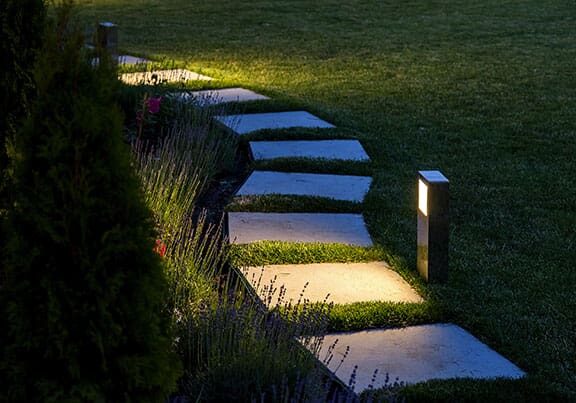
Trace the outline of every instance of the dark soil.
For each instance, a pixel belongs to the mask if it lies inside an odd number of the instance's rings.
[[[194,214],[195,221],[201,213],[206,214],[206,220],[211,224],[218,225],[222,222],[224,225],[224,237],[227,237],[227,223],[223,221],[225,218],[225,209],[232,199],[236,192],[246,180],[250,173],[250,161],[248,145],[241,143],[238,148],[232,170],[219,173],[209,185],[206,191],[201,195],[196,204],[196,210]]]

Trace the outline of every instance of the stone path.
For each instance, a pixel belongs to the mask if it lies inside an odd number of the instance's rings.
[[[293,112],[279,112],[235,115],[215,116],[214,120],[225,129],[233,133],[240,135],[246,134],[257,131],[267,129],[309,128],[334,128],[335,126],[305,111],[295,111]]]
[[[229,88],[225,89],[209,90],[185,92],[173,94],[182,101],[191,102],[198,106],[203,107],[212,106],[234,102],[246,102],[262,100],[268,100],[269,98],[249,90],[241,88]]]
[[[232,212],[228,214],[230,243],[243,244],[266,240],[275,241],[298,242],[338,243],[360,246],[372,246],[372,242],[361,214],[306,213],[256,213]]]
[[[128,55],[120,55],[118,58],[119,64],[124,65],[128,65],[145,64],[150,62],[150,60],[144,58]]]
[[[253,141],[249,143],[252,155],[255,160],[266,160],[280,158],[316,158],[332,160],[340,160],[369,161],[369,158],[359,141],[355,140],[305,140],[297,141]]]
[[[524,377],[524,372],[460,327],[452,324],[434,324],[392,329],[384,329],[326,335],[323,346],[323,355],[337,341],[328,366],[347,385],[357,365],[355,376],[356,393],[370,387],[375,371],[379,374],[374,381],[374,388],[382,387],[387,373],[393,382],[417,383],[433,379],[471,378]],[[383,262],[362,263],[332,263],[251,267],[241,269],[262,300],[271,305],[298,302],[305,288],[303,297],[311,302],[330,301],[340,304],[368,301],[386,301],[402,303],[422,303],[422,299],[409,284]],[[228,228],[230,244],[245,244],[265,240],[300,242],[338,243],[371,247],[372,242],[361,214],[333,214],[319,211],[315,213],[232,212],[228,214]],[[371,178],[297,172],[277,172],[255,171],[237,192],[237,196],[274,194],[319,196],[361,202],[370,186]],[[357,140],[302,140],[296,133],[293,141],[250,141],[251,152],[255,160],[282,158],[321,158],[325,160],[370,161],[363,148]],[[216,116],[214,121],[225,130],[240,135],[266,129],[271,130],[297,127],[320,128],[334,128],[335,126],[305,111]]]
[[[356,391],[361,392],[369,387],[376,369],[378,374],[373,386],[377,388],[384,386],[386,373],[393,383],[396,379],[405,383],[410,384],[436,379],[471,378],[480,379],[499,378],[521,378],[526,374],[512,363],[484,344],[465,330],[453,324],[433,324],[429,325],[414,326],[398,329],[372,330],[348,333],[332,334],[325,337],[320,357],[324,357],[330,345],[337,341],[336,347],[333,352],[333,357],[328,366],[332,370],[336,369],[349,346],[348,355],[336,373],[339,378],[347,384],[356,366]]]
[[[267,195],[271,194],[292,195],[313,196],[357,202],[362,202],[371,185],[372,177],[340,175],[293,173],[265,171],[254,171],[236,194],[240,196],[253,195]]]
[[[241,269],[246,278],[250,281],[262,300],[266,300],[271,297],[270,303],[273,306],[280,302],[293,304],[299,300],[304,289],[304,298],[310,302],[321,302],[327,300],[339,304],[368,301],[380,301],[418,303],[423,301],[422,297],[411,287],[406,283],[398,273],[392,270],[384,262],[370,262],[368,263],[333,263],[286,265],[271,265],[260,267],[250,267]],[[283,301],[279,301],[279,292],[272,292],[283,286]]]
[[[146,64],[151,61],[147,59],[129,55],[119,55],[118,58],[118,64],[126,66],[127,65],[134,66],[132,65],[142,64],[140,65]],[[100,59],[99,57],[95,57],[91,59],[92,66],[97,66],[99,63]]]

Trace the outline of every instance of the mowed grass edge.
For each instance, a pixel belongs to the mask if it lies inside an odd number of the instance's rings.
[[[322,0],[314,3],[294,1],[217,1],[193,5],[183,0],[128,2],[124,0],[79,1],[81,16],[86,23],[108,18],[120,24],[121,47],[141,54],[173,58],[222,80],[221,85],[240,85],[257,90],[288,105],[301,106],[358,136],[373,161],[374,184],[365,204],[366,220],[378,245],[415,270],[415,176],[418,169],[441,169],[451,181],[451,277],[448,285],[428,287],[434,299],[444,307],[447,317],[468,329],[528,372],[532,380],[567,398],[573,398],[576,390],[574,328],[576,321],[576,301],[573,297],[576,275],[572,268],[576,255],[575,215],[576,188],[573,157],[576,153],[575,63],[576,49],[573,31],[575,11],[571,4],[558,0],[511,2],[488,0],[381,2]]]

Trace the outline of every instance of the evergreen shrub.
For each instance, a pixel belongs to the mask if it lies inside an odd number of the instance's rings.
[[[5,143],[11,136],[25,114],[34,95],[34,86],[32,74],[35,60],[42,41],[46,12],[43,0],[2,0],[0,6],[0,61],[0,102],[0,160],[0,189],[6,179],[4,173],[7,163]]]
[[[160,402],[174,389],[179,372],[178,360],[172,350],[171,326],[165,305],[166,281],[159,256],[153,251],[156,235],[151,215],[144,202],[139,182],[132,170],[129,151],[122,140],[121,116],[114,102],[117,92],[115,72],[110,62],[102,61],[98,67],[92,67],[83,51],[82,37],[70,22],[70,5],[56,7],[56,22],[50,26],[35,74],[38,98],[10,153],[14,175],[14,204],[8,212],[8,234],[5,259],[6,283],[1,296],[6,316],[5,340],[0,363],[0,382],[6,390],[2,398],[7,401],[121,401]]]

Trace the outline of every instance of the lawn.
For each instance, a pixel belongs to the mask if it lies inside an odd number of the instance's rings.
[[[566,0],[312,0],[78,0],[80,17],[87,25],[103,19],[120,24],[120,48],[131,53],[186,62],[188,67],[219,79],[218,86],[242,85],[275,98],[274,109],[305,108],[361,139],[373,161],[374,183],[363,208],[374,241],[395,264],[415,276],[416,224],[416,174],[419,169],[441,169],[451,181],[451,278],[445,286],[428,286],[427,294],[441,312],[442,319],[460,324],[529,373],[529,381],[519,387],[538,390],[545,396],[559,394],[566,399],[576,399],[576,178],[576,6]],[[422,393],[426,396],[454,396],[459,388],[473,394],[495,389],[494,396],[515,396],[509,382],[485,383],[432,382]]]

